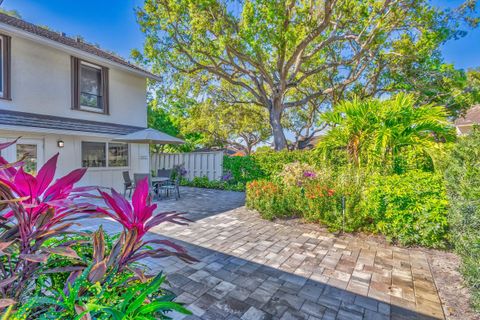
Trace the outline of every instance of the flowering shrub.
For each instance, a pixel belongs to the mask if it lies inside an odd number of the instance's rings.
[[[299,215],[301,212],[297,206],[299,197],[301,199],[300,189],[296,189],[297,193],[293,190],[288,190],[288,191],[278,184],[270,181],[262,180],[254,181],[247,184],[247,191],[246,204],[249,208],[253,208],[259,211],[262,216],[267,219],[272,219],[278,217],[290,217]]]
[[[145,274],[147,270],[136,262],[145,257],[161,258],[167,256],[175,256],[187,261],[195,261],[182,248],[169,241],[157,239],[144,242],[143,237],[150,228],[167,221],[185,225],[187,220],[177,213],[167,212],[153,215],[156,205],[151,204],[147,180],[140,182],[134,192],[132,205],[115,190],[108,193],[100,190],[100,195],[108,207],[101,208],[89,203],[88,198],[99,197],[90,192],[97,189],[90,187],[78,188],[74,186],[85,173],[86,169],[78,169],[54,181],[58,155],[54,155],[34,176],[24,171],[22,162],[10,163],[0,157],[0,261],[0,287],[2,294],[0,309],[7,308],[2,318],[15,319],[43,318],[48,319],[107,319],[112,310],[120,310],[126,319],[138,316],[147,319],[164,318],[165,312],[172,310],[188,313],[181,305],[172,302],[173,297],[160,287],[163,277],[159,276],[153,278]],[[87,217],[91,217],[110,216],[124,227],[111,245],[105,241],[106,236],[101,228],[91,235],[83,231],[73,231],[70,227]],[[128,301],[134,299],[137,307],[156,300],[160,303],[150,306],[147,316],[135,308],[124,310],[118,307]],[[0,150],[9,146],[11,143],[0,144]],[[139,294],[138,288],[143,286],[146,291]],[[90,248],[85,255],[85,247]]]
[[[294,163],[285,164],[283,171],[279,175],[282,180],[283,184],[290,187],[295,186],[302,186],[309,181],[317,178],[317,174],[314,167],[305,163],[293,162]]]
[[[405,245],[418,244],[430,247],[444,247],[448,240],[447,201],[442,178],[432,173],[419,171],[412,171],[402,175],[381,176],[344,168],[341,173],[334,176],[326,174],[317,174],[298,183],[301,170],[293,171],[298,174],[286,179],[284,174],[272,181],[261,180],[252,182],[247,185],[247,206],[259,211],[262,216],[268,219],[297,216],[301,217],[308,221],[322,223],[333,231],[352,231],[363,230],[383,233],[388,239]]]

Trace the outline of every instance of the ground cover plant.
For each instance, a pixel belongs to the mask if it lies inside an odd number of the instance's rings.
[[[173,302],[175,296],[159,286],[165,279],[164,275],[150,276],[146,268],[141,265],[140,260],[147,257],[154,258],[174,256],[187,261],[194,261],[183,248],[167,240],[156,239],[147,241],[143,239],[149,229],[167,221],[182,224],[188,223],[180,214],[173,212],[153,213],[157,206],[151,203],[148,181],[144,180],[136,186],[131,203],[116,191],[98,190],[94,187],[74,187],[85,173],[86,169],[78,169],[54,181],[58,153],[44,164],[36,175],[25,172],[22,162],[10,163],[0,157],[0,282],[0,306],[5,319],[149,319],[168,318],[168,313],[172,310],[189,313],[183,306]],[[112,236],[105,234],[101,227],[92,234],[81,230],[82,218],[111,217],[122,226],[123,232]],[[101,206],[91,204],[91,198],[101,199],[106,204]],[[2,150],[15,142],[0,144]],[[76,229],[72,230],[73,225],[79,225]]]

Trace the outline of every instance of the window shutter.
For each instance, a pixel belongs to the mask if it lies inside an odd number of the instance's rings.
[[[109,114],[109,69],[105,67],[102,67],[102,94],[103,104],[104,114]]]
[[[77,58],[72,56],[71,59],[71,91],[72,109],[76,110],[80,109],[80,105],[79,78],[79,72],[80,60]]]
[[[4,35],[3,38],[3,44],[4,44],[2,49],[3,51],[4,62],[3,63],[3,73],[4,85],[3,94],[2,98],[5,99],[11,100],[11,37],[9,36]]]

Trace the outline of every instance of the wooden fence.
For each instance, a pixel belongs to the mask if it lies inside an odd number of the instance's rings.
[[[183,164],[187,172],[186,178],[190,180],[196,177],[200,177],[207,176],[211,180],[219,180],[223,173],[223,151],[217,151],[213,152],[202,152],[180,153],[156,153],[151,155],[151,164],[150,168],[155,172],[159,169],[170,169],[179,164]]]

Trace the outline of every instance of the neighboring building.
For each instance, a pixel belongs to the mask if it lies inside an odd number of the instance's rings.
[[[149,172],[149,147],[144,144],[124,144],[110,141],[115,138],[147,127],[146,78],[159,80],[157,76],[97,47],[4,14],[0,14],[0,141],[6,141],[21,136],[17,143],[2,152],[2,156],[11,162],[27,154],[26,167],[34,172],[55,153],[60,152],[57,174],[62,175],[78,167],[90,167],[81,184],[107,186],[122,189],[123,183],[121,171]]]
[[[469,133],[472,129],[474,125],[480,125],[480,105],[476,105],[468,110],[464,116],[459,118],[455,120],[454,124],[458,135],[464,135]]]

